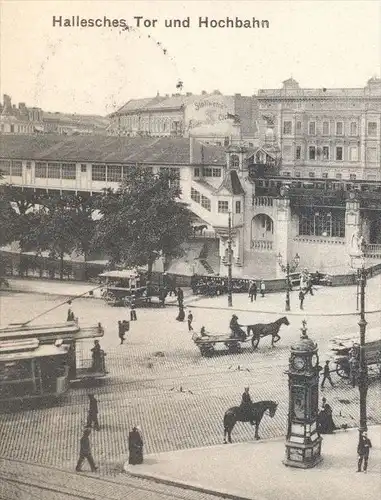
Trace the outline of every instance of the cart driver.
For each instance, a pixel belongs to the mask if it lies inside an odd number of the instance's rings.
[[[234,314],[233,314],[229,324],[232,333],[231,338],[237,338],[242,340],[246,340],[246,335],[244,331],[242,330],[241,325],[238,324],[238,317]]]

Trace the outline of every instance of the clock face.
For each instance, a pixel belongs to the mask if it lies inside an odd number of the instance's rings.
[[[293,367],[297,370],[302,370],[305,366],[306,363],[304,358],[299,356],[296,356],[293,360]]]
[[[314,354],[311,359],[312,365],[314,367],[316,367],[318,363],[318,358],[316,354]]]

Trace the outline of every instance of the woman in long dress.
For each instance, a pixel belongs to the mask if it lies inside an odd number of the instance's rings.
[[[140,432],[140,428],[136,426],[132,430],[129,434],[128,442],[129,452],[129,464],[133,465],[142,464],[143,462],[143,441]]]

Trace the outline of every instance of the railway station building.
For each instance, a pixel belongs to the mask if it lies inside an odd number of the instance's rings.
[[[195,235],[187,244],[182,262],[166,262],[166,269],[181,274],[228,274],[228,220],[230,211],[232,219],[232,264],[233,276],[264,278],[284,277],[278,262],[279,253],[286,263],[298,253],[300,257],[300,268],[331,274],[347,274],[355,272],[349,266],[349,248],[354,233],[361,232],[367,244],[365,255],[375,263],[381,259],[381,79],[371,78],[363,89],[301,89],[294,79],[285,80],[281,89],[258,91],[259,114],[257,130],[252,141],[237,138],[220,145],[210,144],[194,136],[130,137],[3,136],[0,149],[0,166],[6,183],[43,193],[50,190],[84,192],[94,195],[106,187],[117,188],[129,167],[138,164],[156,171],[169,168],[176,171],[182,191],[182,197],[194,215]]]

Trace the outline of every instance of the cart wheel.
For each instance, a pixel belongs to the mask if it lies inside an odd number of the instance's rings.
[[[345,367],[341,364],[337,364],[336,367],[336,373],[342,378],[349,378],[349,375]]]
[[[236,342],[230,342],[226,343],[228,350],[229,353],[235,353],[239,351],[241,347],[239,342],[235,341]]]
[[[260,337],[258,336],[256,336],[252,338],[252,346],[254,350],[257,348],[260,340]]]

